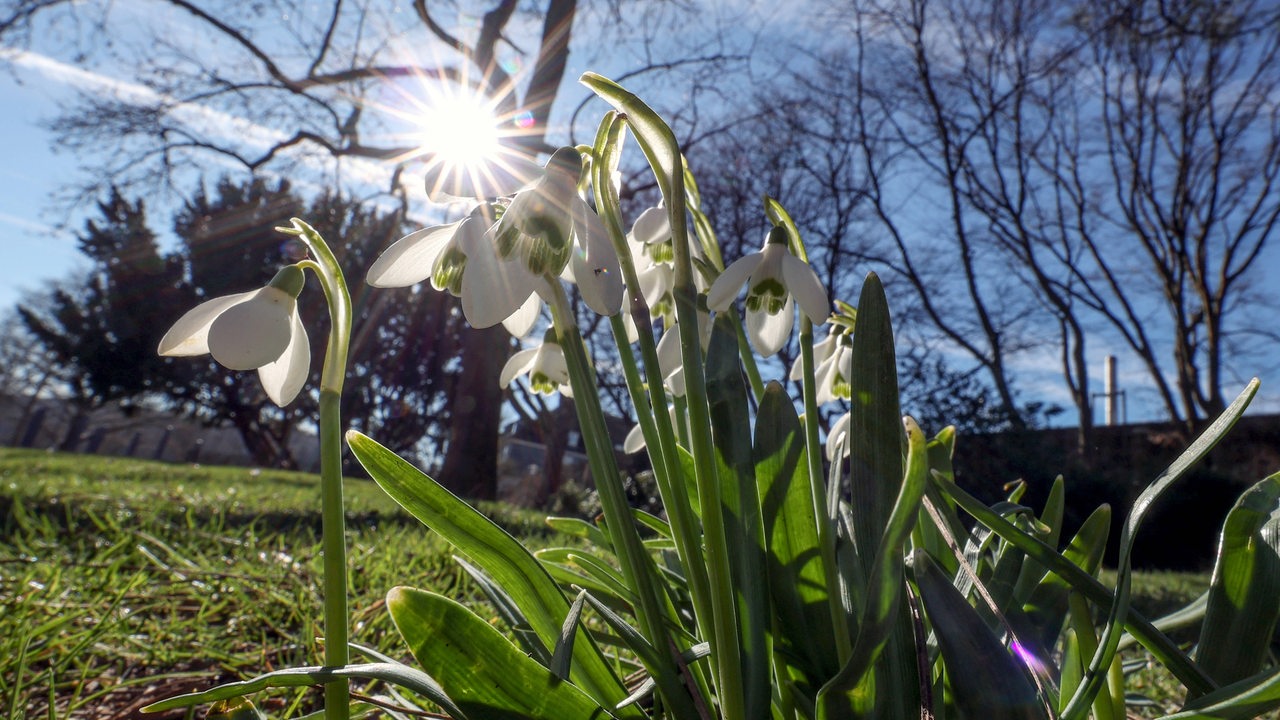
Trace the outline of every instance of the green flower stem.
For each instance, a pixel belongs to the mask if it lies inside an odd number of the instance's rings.
[[[342,428],[340,400],[346,369],[351,329],[351,299],[341,268],[325,241],[309,224],[295,218],[291,229],[284,231],[297,236],[306,244],[314,260],[301,263],[315,272],[325,293],[330,315],[331,326],[321,377],[319,420],[322,508],[322,538],[324,605],[324,665],[332,667],[349,665],[348,591],[342,468]],[[350,697],[349,679],[343,678],[325,684],[325,720],[345,720],[349,719]]]
[[[686,447],[689,447],[688,414],[688,406],[687,399],[683,396],[678,396],[673,399],[673,405],[675,410],[676,428],[680,444]]]
[[[615,83],[593,73],[584,73],[580,80],[616,108],[625,111],[628,123],[635,131],[635,137],[652,168],[666,204],[671,228],[675,263],[675,286],[673,292],[679,324],[687,394],[690,404],[690,439],[702,516],[713,612],[712,632],[708,637],[716,675],[720,715],[725,720],[741,720],[746,714],[733,586],[714,451],[711,439],[710,416],[699,336],[695,288],[687,225],[686,196],[682,157],[673,132],[646,104]]]
[[[710,629],[702,626],[711,618],[708,578],[701,550],[702,541],[696,518],[689,503],[670,414],[665,411],[666,397],[659,371],[652,335],[645,330],[639,333],[648,381],[648,398],[633,355],[625,342],[626,333],[620,314],[611,319],[630,395],[634,404],[664,504],[672,524],[672,532],[677,552],[689,582],[691,597],[700,632]]]
[[[676,647],[668,631],[664,606],[658,595],[657,570],[645,549],[636,528],[634,517],[628,504],[585,347],[563,287],[556,278],[547,277],[551,292],[549,302],[559,342],[565,356],[582,436],[611,539],[624,576],[638,599],[637,616],[643,636],[659,651],[664,662],[662,667],[649,669],[674,717],[691,719],[699,717],[692,697],[684,688],[679,677],[679,669],[672,654],[665,651]]]
[[[710,414],[704,370],[705,364],[700,342],[693,268],[686,222],[683,176],[677,174],[666,198],[672,232],[675,261],[675,280],[673,292],[680,329],[681,346],[689,413],[690,448],[695,462],[695,474],[703,523],[708,572],[712,592],[713,630],[709,638],[718,681],[717,693],[724,720],[740,720],[746,713],[735,597],[714,447],[712,440]]]
[[[803,379],[804,427],[809,482],[822,566],[830,588],[839,587],[840,573],[837,565],[833,529],[835,519],[828,513],[819,432],[819,418],[816,397],[815,365],[813,351],[813,322],[801,311],[800,343]],[[848,659],[852,651],[847,618],[839,593],[829,592],[828,605],[834,630],[838,655],[842,664]]]
[[[729,312],[733,315],[732,319],[736,330],[739,352],[753,395],[758,403],[764,392],[764,384],[757,364],[756,357],[748,339],[740,317],[736,309],[730,308]]]
[[[711,611],[709,582],[702,553],[701,533],[687,495],[687,489],[672,426],[651,326],[651,317],[645,299],[638,292],[640,285],[633,257],[620,224],[621,215],[617,194],[612,179],[612,170],[619,151],[625,123],[616,112],[610,111],[602,121],[594,150],[592,185],[599,214],[618,256],[625,286],[638,290],[632,294],[630,311],[636,327],[648,384],[648,401],[638,374],[620,314],[611,319],[619,353],[622,359],[629,389],[650,454],[663,503],[670,517],[676,549],[689,581],[696,621],[703,636],[709,636]]]

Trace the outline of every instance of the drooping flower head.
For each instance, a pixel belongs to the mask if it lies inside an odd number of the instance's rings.
[[[813,352],[815,366],[816,402],[820,405],[839,399],[849,399],[851,394],[852,354],[850,327],[843,324],[834,324],[826,339],[814,345]],[[797,358],[793,365],[789,376],[791,380],[799,382],[803,379],[802,358]]]
[[[294,264],[281,269],[267,286],[255,291],[215,298],[200,304],[182,316],[161,339],[158,349],[159,355],[177,357],[211,354],[216,361],[232,370],[257,370],[264,389],[274,404],[285,406],[297,396],[309,375],[310,349],[307,334],[297,311],[297,300],[305,281],[303,270]]]
[[[541,171],[507,202],[481,206],[462,222],[420,230],[393,244],[374,264],[369,273],[369,283],[378,287],[405,286],[430,278],[434,287],[454,294],[461,298],[464,315],[473,327],[486,328],[501,322],[518,338],[530,332],[540,312],[539,293],[546,291],[548,279],[562,276],[577,282],[587,305],[600,314],[616,314],[621,306],[623,290],[617,256],[599,219],[579,194],[578,183],[582,168],[581,156],[575,148],[558,149]],[[494,213],[501,213],[496,222],[489,222]]]
[[[549,158],[544,176],[530,187],[514,196],[500,219],[490,232],[499,257],[505,261],[519,258],[528,274],[541,277],[563,275],[578,285],[585,304],[601,315],[614,315],[621,309],[623,289],[618,258],[603,224],[578,191],[578,181],[582,172],[582,157],[576,148],[566,147],[558,150]],[[505,310],[509,300],[498,310]]]
[[[791,254],[787,246],[788,238],[785,228],[774,226],[766,237],[762,250],[745,256],[731,264],[714,282],[708,293],[707,301],[710,309],[717,312],[727,309],[745,286],[747,290],[746,307],[746,329],[752,345],[765,358],[776,354],[788,340],[794,323],[793,299],[815,325],[826,322],[829,307],[826,292],[814,270],[806,263]]]
[[[530,388],[538,394],[551,395],[558,392],[567,397],[572,397],[567,362],[562,349],[555,337],[554,331],[550,330],[544,336],[544,341],[536,347],[527,348],[517,352],[508,359],[501,371],[499,380],[501,387],[506,388],[518,376],[527,375]]]

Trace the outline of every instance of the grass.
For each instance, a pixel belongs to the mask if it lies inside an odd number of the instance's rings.
[[[318,479],[308,474],[166,464],[137,460],[0,449],[0,716],[14,719],[77,718],[97,720],[138,717],[136,709],[162,698],[279,668],[317,663],[321,656]],[[483,601],[468,577],[452,561],[449,546],[399,509],[370,481],[350,480],[347,488],[353,642],[406,658],[381,602],[389,588],[403,584],[433,589],[473,604]],[[1207,575],[1140,572],[1135,587],[1135,605],[1153,616],[1183,604],[1207,587]],[[537,546],[554,542],[539,514],[490,504],[483,509],[514,534]],[[296,717],[315,708],[320,692],[302,687],[254,699],[271,717]],[[1177,687],[1157,670],[1137,672],[1130,681],[1168,707],[1180,698]],[[204,710],[148,716],[164,719],[204,717]]]
[[[10,718],[127,718],[142,706],[160,698],[282,667],[316,664],[321,656],[318,479],[308,474],[174,465],[133,460],[0,449],[0,642],[0,715]],[[370,481],[347,482],[349,555],[351,562],[352,641],[401,657],[404,653],[380,603],[390,587],[403,584],[429,588],[476,603],[481,600],[466,575],[452,562],[448,545],[398,508]],[[304,688],[274,695],[261,704],[275,716],[297,716],[299,708],[311,708],[320,693]],[[541,515],[494,507],[491,515],[510,530],[525,537],[545,532]],[[147,717],[204,717],[202,712]]]

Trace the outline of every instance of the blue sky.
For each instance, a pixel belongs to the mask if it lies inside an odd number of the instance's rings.
[[[49,134],[38,125],[55,112],[57,99],[69,97],[67,85],[45,74],[20,65],[8,64],[0,75],[0,125],[0,236],[3,260],[0,264],[0,308],[11,308],[24,292],[37,289],[50,279],[62,277],[80,260],[74,237],[75,222],[70,230],[56,230],[62,219],[53,214],[52,194],[66,181],[77,176],[74,158],[52,152]]]
[[[42,287],[51,279],[66,277],[82,261],[76,249],[75,234],[82,228],[87,211],[83,207],[69,217],[58,215],[60,206],[53,197],[68,185],[83,180],[74,157],[51,148],[52,136],[39,125],[56,114],[59,101],[71,100],[74,86],[85,89],[128,86],[124,83],[86,72],[40,55],[25,53],[0,57],[0,125],[0,244],[5,262],[0,262],[0,309],[10,309],[25,293]],[[1047,347],[1041,356],[1025,355],[1019,364],[1029,368],[1018,372],[1019,383],[1029,397],[1040,394],[1069,408],[1057,370],[1057,350]],[[1141,419],[1148,415],[1140,385],[1149,385],[1142,368],[1122,355],[1120,364],[1121,386],[1130,389],[1129,419]],[[1265,383],[1256,410],[1280,412],[1280,396]],[[1272,251],[1265,266],[1272,276],[1280,271],[1280,253]],[[1101,357],[1092,375],[1101,391]],[[1225,390],[1231,397],[1240,388],[1229,378]],[[1094,343],[1090,355],[1103,351],[1100,343]],[[149,200],[149,207],[154,209],[158,203]]]

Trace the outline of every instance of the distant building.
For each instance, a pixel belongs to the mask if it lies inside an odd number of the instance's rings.
[[[249,466],[253,461],[238,432],[230,427],[207,426],[199,421],[143,406],[112,403],[79,416],[71,403],[58,399],[26,397],[0,394],[0,445],[46,449],[64,449],[77,452],[178,462]],[[319,444],[316,435],[299,430],[291,434],[290,449],[301,470],[319,471]]]

